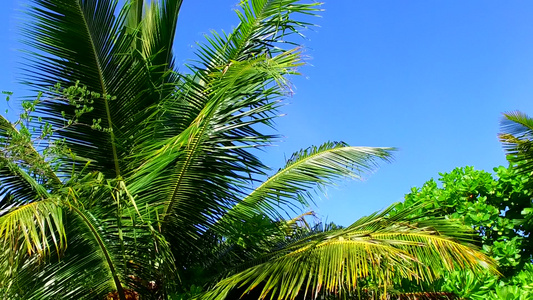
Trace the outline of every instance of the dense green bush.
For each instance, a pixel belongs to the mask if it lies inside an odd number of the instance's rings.
[[[532,191],[529,177],[512,167],[506,168],[501,166],[494,169],[494,175],[488,172],[476,170],[472,167],[457,168],[449,173],[441,173],[440,185],[433,179],[425,183],[419,188],[412,188],[411,192],[405,196],[405,201],[396,205],[393,215],[422,202],[426,205],[419,213],[427,213],[432,211],[446,218],[459,220],[465,226],[471,227],[478,235],[483,252],[495,259],[498,263],[501,276],[460,271],[453,272],[440,281],[441,290],[453,292],[460,297],[468,299],[533,299],[533,285],[531,281],[533,274],[531,234],[532,226],[527,220],[533,216],[532,205]]]

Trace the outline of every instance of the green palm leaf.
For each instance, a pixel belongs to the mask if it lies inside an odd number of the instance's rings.
[[[258,298],[293,299],[300,294],[315,297],[322,295],[347,295],[369,287],[363,280],[377,283],[379,293],[387,294],[388,289],[393,287],[393,282],[403,278],[419,281],[430,282],[446,272],[457,268],[478,270],[489,266],[494,273],[493,262],[487,257],[461,242],[468,236],[463,229],[450,222],[433,221],[416,223],[404,221],[398,216],[386,217],[389,210],[366,217],[347,228],[320,232],[301,238],[258,260],[254,266],[248,267],[222,280],[209,292],[202,296],[202,299],[224,299],[228,296],[238,297],[258,288]],[[234,291],[237,287],[238,295]]]
[[[42,199],[48,196],[46,188],[50,183],[55,184],[61,183],[51,167],[35,149],[32,144],[29,134],[20,133],[13,124],[0,115],[0,147],[1,154],[0,161],[0,194],[3,198],[0,203],[0,211],[6,209],[6,207],[13,205],[26,203],[36,199]]]
[[[11,277],[12,282],[4,297],[18,299],[50,299],[60,295],[68,299],[93,298],[100,298],[110,291],[117,290],[103,252],[94,241],[95,237],[88,228],[86,223],[74,214],[68,212],[65,230],[68,237],[68,252],[58,252],[54,248],[45,260],[37,260],[32,257],[27,258],[28,263],[19,267]],[[112,262],[116,262],[114,256]]]
[[[112,1],[73,1],[51,0],[37,0],[29,13],[34,23],[24,30],[29,46],[38,51],[32,53],[33,59],[30,63],[31,69],[31,81],[38,88],[42,90],[59,82],[69,85],[78,80],[92,90],[101,94],[111,94],[108,87],[109,83],[104,74],[115,71],[111,62],[113,51],[113,41],[118,35],[114,12],[116,8]],[[94,147],[97,141],[90,141],[91,130],[82,125],[75,125],[72,129],[62,133],[79,155],[93,159],[98,158],[100,163],[107,169],[119,172],[118,157],[113,133],[106,135],[103,143],[100,135],[98,143],[99,147]],[[50,103],[42,111],[54,125],[61,127],[64,122],[63,114],[73,115],[73,108],[63,102],[59,101]],[[102,120],[105,128],[113,128],[109,101],[105,98],[99,100],[90,117]]]
[[[153,206],[168,228],[180,228],[181,233],[174,241],[183,252],[189,251],[179,246],[183,238],[189,245],[224,212],[242,196],[245,184],[257,174],[264,174],[265,166],[247,148],[261,147],[269,143],[273,136],[260,133],[255,127],[262,124],[270,125],[279,104],[275,101],[285,94],[286,83],[283,76],[295,73],[294,69],[301,64],[299,52],[294,50],[284,51],[269,51],[271,34],[263,36],[268,40],[260,40],[261,32],[280,32],[293,29],[283,27],[284,23],[270,20],[286,13],[285,8],[275,11],[271,9],[272,1],[263,3],[265,15],[248,15],[240,21],[248,25],[237,26],[231,39],[219,37],[211,41],[211,48],[204,46],[200,52],[208,56],[207,51],[212,55],[204,69],[198,69],[195,76],[185,77],[176,94],[177,99],[166,100],[167,115],[178,122],[177,126],[160,126],[157,131],[162,140],[141,145],[134,156],[141,166],[128,181],[133,194],[143,195],[140,201]],[[226,50],[239,45],[254,45],[254,47],[239,47],[228,54]],[[221,57],[225,63],[213,66],[212,61],[222,62]],[[281,41],[281,34],[275,35],[276,41]],[[170,229],[166,232],[172,235],[176,230]],[[239,33],[245,26],[246,34]],[[247,60],[241,57],[246,53]],[[276,53],[273,57],[269,52]],[[245,10],[250,8],[245,4]]]
[[[516,167],[522,172],[529,173],[533,171],[533,120],[527,115],[521,112],[517,111],[504,114],[504,118],[501,123],[501,132],[499,137],[508,156],[509,162],[516,164]]]
[[[82,178],[66,183],[65,187],[57,192],[66,193],[63,199],[58,199],[54,202],[44,200],[19,207],[0,218],[0,232],[5,239],[3,246],[19,256],[10,261],[21,261],[3,272],[8,273],[3,284],[11,287],[6,291],[12,298],[37,299],[47,299],[56,295],[65,295],[73,299],[91,297],[102,298],[105,294],[115,291],[122,300],[126,294],[130,293],[152,296],[157,292],[165,294],[165,290],[151,291],[147,282],[172,281],[175,271],[173,257],[168,244],[161,235],[145,222],[142,215],[129,215],[127,207],[135,205],[123,183],[105,182],[100,174],[90,174]],[[7,267],[13,265],[4,258],[0,265]],[[55,284],[46,284],[53,278]],[[67,238],[69,251],[65,251]],[[53,242],[57,247],[50,247]]]
[[[47,196],[46,189],[24,170],[14,163],[3,158],[0,158],[0,195],[2,198],[0,201],[0,216],[3,211],[14,205],[21,205]]]
[[[129,9],[127,13],[128,18],[124,26],[136,35],[136,39],[134,46],[150,64],[158,70],[151,71],[153,74],[162,73],[168,70],[173,70],[173,58],[172,49],[176,28],[178,16],[181,6],[183,0],[166,0],[158,2],[139,0],[132,0],[129,4]]]
[[[64,232],[63,219],[63,211],[54,200],[48,199],[40,201],[32,202],[12,209],[0,217],[0,236],[3,237],[2,242],[7,244],[7,246],[17,252],[20,250],[30,254],[36,253],[42,255],[49,251],[49,247],[48,238],[51,237],[56,247],[61,250],[64,250],[66,237]]]
[[[285,205],[289,205],[300,202],[305,205],[309,205],[306,199],[311,199],[310,191],[317,187],[334,184],[336,180],[347,178],[361,179],[362,173],[370,172],[377,168],[377,160],[390,161],[392,148],[351,147],[344,143],[329,142],[317,147],[313,147],[294,153],[285,166],[255,189],[227,213],[224,218],[237,217],[241,214],[252,213],[268,213],[276,215],[279,209]]]
[[[33,58],[28,64],[31,68],[28,79],[34,87],[42,90],[57,83],[68,86],[78,81],[90,91],[101,96],[94,99],[92,110],[67,129],[59,131],[58,137],[66,137],[68,146],[79,156],[93,161],[90,167],[111,176],[118,176],[128,171],[129,166],[124,160],[141,133],[145,132],[141,126],[145,120],[158,116],[152,109],[175,88],[170,83],[177,78],[168,76],[172,61],[167,36],[174,33],[175,22],[179,8],[179,1],[166,1],[162,7],[155,4],[141,19],[142,29],[146,31],[145,35],[138,31],[128,33],[124,29],[126,16],[136,5],[128,6],[116,17],[117,2],[109,0],[102,1],[90,0],[69,1],[63,0],[35,0],[29,14],[33,22],[25,31],[29,46],[37,50],[31,53]],[[75,113],[75,107],[61,99],[45,102],[40,111],[50,123],[60,129]],[[139,51],[135,47],[137,39],[152,45],[152,50]],[[166,42],[167,51],[163,58],[153,50]],[[159,42],[149,41],[154,38],[153,33],[167,34]],[[97,121],[104,130],[97,130],[90,126]]]
[[[25,254],[43,256],[50,251],[50,239],[58,250],[62,251],[65,247],[65,235],[63,225],[63,213],[57,199],[53,199],[49,193],[48,188],[61,183],[52,170],[50,166],[34,148],[30,139],[30,135],[19,132],[13,124],[0,116],[0,143],[2,155],[0,159],[0,194],[3,198],[0,202],[0,232],[2,248],[12,249],[8,255],[11,262],[21,260],[15,257]]]

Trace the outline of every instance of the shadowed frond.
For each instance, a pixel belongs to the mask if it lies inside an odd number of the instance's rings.
[[[110,177],[119,176],[133,169],[126,158],[135,144],[150,136],[144,136],[144,121],[161,116],[156,110],[158,103],[174,91],[173,81],[178,77],[171,76],[172,58],[169,48],[163,58],[155,53],[143,53],[135,47],[137,40],[163,39],[152,47],[160,47],[162,43],[169,43],[166,47],[170,47],[169,37],[174,31],[175,22],[179,8],[180,1],[167,1],[162,5],[154,4],[149,13],[141,15],[140,27],[133,32],[125,30],[126,15],[135,4],[126,7],[117,14],[117,1],[107,0],[80,0],[76,1],[56,0],[36,0],[28,13],[33,23],[24,29],[28,45],[35,49],[28,64],[31,69],[27,75],[28,81],[36,88],[43,90],[58,83],[68,87],[77,82],[95,95],[90,111],[81,117],[67,129],[59,130],[55,138],[66,138],[66,142],[76,155],[91,161],[90,169],[100,171]],[[62,99],[44,102],[38,112],[56,128],[62,128],[67,120],[75,116],[76,107]],[[151,35],[165,32],[165,36],[155,37]],[[148,31],[143,36],[142,30]],[[98,123],[98,129],[93,126]]]
[[[35,0],[29,14],[33,22],[23,29],[28,45],[37,51],[31,53],[33,58],[28,63],[31,69],[28,74],[28,79],[34,87],[43,90],[58,83],[70,85],[77,81],[86,86],[92,91],[105,95],[113,94],[109,87],[111,77],[106,79],[106,74],[116,71],[116,65],[113,61],[115,41],[119,36],[120,27],[114,15],[116,8],[116,1],[95,1]],[[115,170],[114,174],[120,174],[120,169],[118,165],[118,155],[114,139],[114,133],[100,134],[96,138],[96,132],[86,125],[74,125],[72,129],[60,133],[78,155],[96,160],[106,169]],[[52,124],[59,128],[64,124],[64,115],[73,115],[73,108],[66,103],[58,101],[49,103],[40,110]],[[93,119],[102,120],[104,128],[114,128],[109,100],[104,97],[95,103],[95,109],[88,118],[87,124],[92,124]]]
[[[46,197],[47,193],[46,189],[24,170],[22,169],[16,164],[3,158],[0,158],[0,197],[3,197],[0,201],[0,216],[8,209],[13,206],[22,205]]]
[[[270,121],[272,111],[278,106],[276,102],[268,103],[270,96],[275,97],[278,93],[275,88],[263,88],[271,80],[267,71],[272,71],[278,68],[280,73],[293,64],[277,63],[275,58],[259,58],[251,62],[235,64],[234,68],[242,72],[228,72],[223,80],[227,83],[224,90],[214,88],[205,96],[209,98],[206,105],[187,128],[177,135],[141,148],[138,153],[139,160],[144,162],[131,178],[130,188],[133,194],[146,195],[140,200],[155,206],[162,215],[161,219],[166,221],[174,217],[172,227],[190,231],[192,235],[200,227],[208,225],[229,206],[237,201],[242,194],[241,186],[250,179],[249,174],[262,174],[264,167],[258,159],[245,148],[261,146],[270,140],[271,136],[260,133],[253,127]],[[240,88],[246,85],[250,86],[248,90]]]
[[[14,125],[2,116],[0,116],[0,198],[0,216],[8,208],[14,206],[29,203],[32,201],[48,197],[47,187],[51,184],[55,185],[62,184],[50,166],[34,148],[29,134],[23,134],[18,131]]]

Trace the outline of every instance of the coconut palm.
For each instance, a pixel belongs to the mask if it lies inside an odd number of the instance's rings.
[[[20,121],[0,120],[2,152],[0,167],[1,188],[0,229],[2,255],[0,288],[8,299],[103,299],[167,298],[169,294],[199,283],[207,290],[201,297],[222,299],[236,290],[246,293],[252,290],[281,299],[305,295],[341,295],[359,290],[367,280],[386,293],[391,282],[403,276],[418,281],[430,281],[451,268],[477,269],[492,262],[462,242],[463,230],[438,220],[431,223],[385,216],[387,211],[363,218],[347,228],[298,234],[283,218],[283,212],[310,203],[314,191],[345,177],[358,178],[391,158],[391,148],[353,147],[341,142],[330,142],[295,153],[280,170],[272,174],[256,155],[256,149],[270,145],[278,136],[265,133],[278,115],[279,103],[291,89],[287,76],[296,74],[302,64],[301,51],[292,38],[311,25],[299,19],[318,13],[319,3],[302,3],[296,0],[243,0],[237,13],[240,23],[230,34],[213,34],[199,47],[197,59],[186,72],[176,72],[172,47],[181,0],[142,1],[133,0],[120,7],[113,0],[32,0],[28,13],[30,21],[23,31],[31,49],[25,71],[28,86],[42,92],[35,101],[24,103]],[[252,239],[244,240],[238,248],[230,241],[261,219]],[[212,263],[216,258],[231,257],[223,263]],[[209,270],[208,283],[199,273]]]

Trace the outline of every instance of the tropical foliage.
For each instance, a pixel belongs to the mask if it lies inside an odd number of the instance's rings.
[[[451,292],[463,299],[530,299],[533,295],[533,286],[530,279],[533,275],[533,251],[531,236],[532,226],[527,220],[532,218],[532,193],[530,176],[521,173],[518,168],[501,166],[494,169],[495,176],[490,173],[476,170],[472,167],[458,168],[449,173],[443,173],[439,179],[440,184],[433,180],[428,181],[420,188],[414,188],[407,194],[403,203],[396,205],[395,211],[401,212],[414,205],[427,204],[426,210],[414,212],[414,216],[427,212],[427,209],[434,209],[445,217],[459,220],[476,231],[482,242],[482,252],[496,260],[503,277],[487,273],[477,273],[469,271],[457,271],[449,273],[432,285],[438,290]]]
[[[472,238],[453,221],[410,219],[411,211],[387,217],[389,210],[360,219],[347,228],[318,228],[295,226],[302,219],[284,220],[281,212],[309,205],[314,191],[345,177],[357,178],[376,168],[379,162],[391,160],[391,148],[353,147],[341,142],[331,142],[294,153],[283,168],[272,174],[256,155],[256,150],[272,144],[278,136],[266,133],[277,115],[280,102],[290,90],[288,76],[297,74],[296,68],[302,66],[301,51],[292,38],[312,24],[300,20],[319,11],[318,3],[304,3],[294,0],[243,0],[237,14],[240,24],[228,34],[213,33],[199,48],[197,60],[185,73],[176,72],[172,47],[181,0],[147,1],[133,0],[120,7],[112,0],[33,0],[28,12],[30,21],[23,31],[32,50],[28,59],[26,73],[28,86],[43,91],[34,101],[24,102],[20,119],[13,122],[1,117],[0,205],[0,287],[6,299],[160,299],[198,294],[208,299],[222,299],[234,293],[258,292],[261,297],[279,298],[362,295],[391,293],[392,283],[403,277],[417,283],[434,281],[452,269],[491,270],[491,260],[465,243]]]

